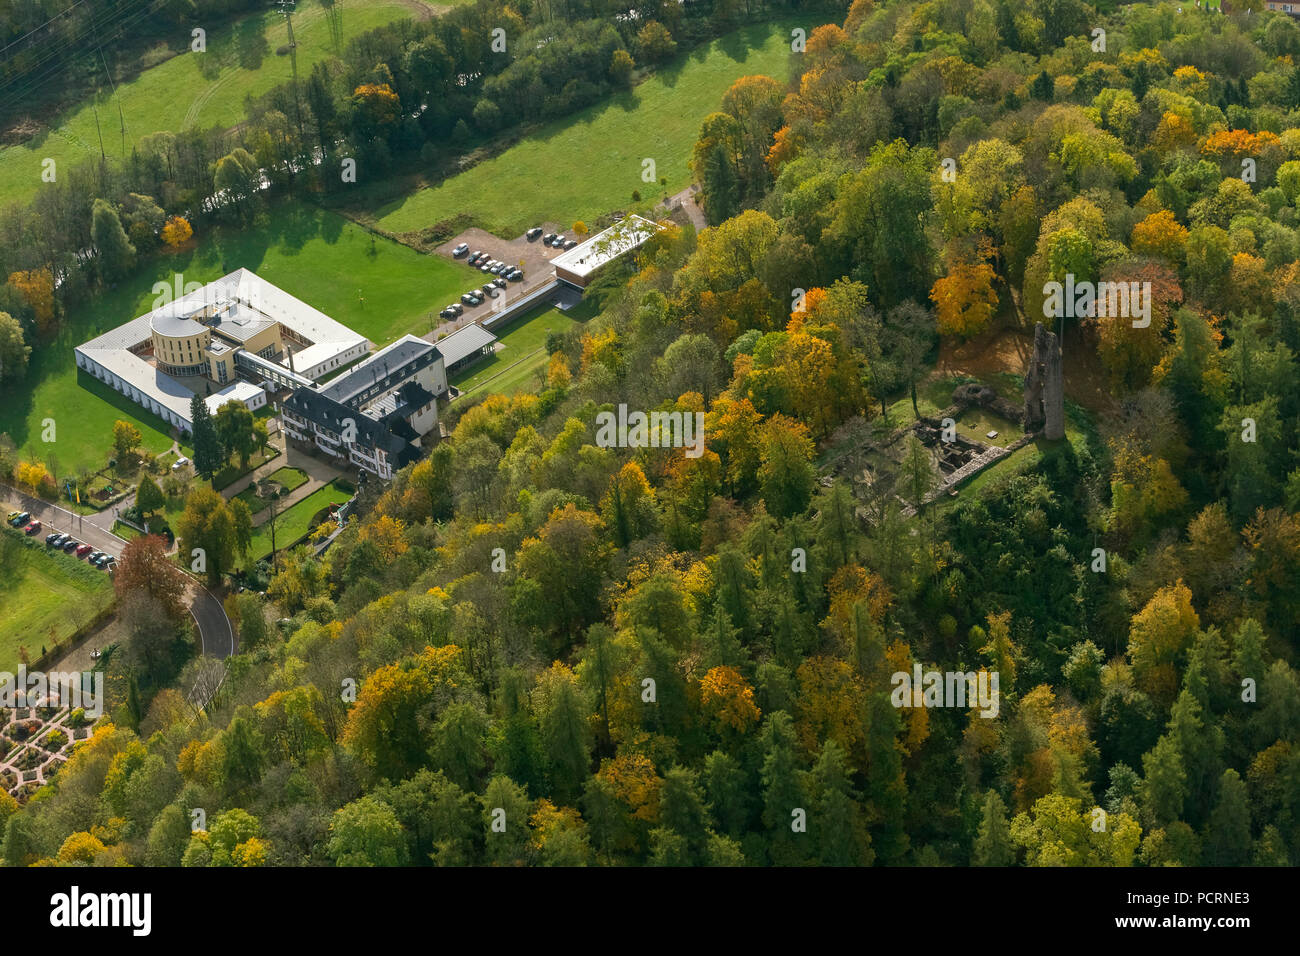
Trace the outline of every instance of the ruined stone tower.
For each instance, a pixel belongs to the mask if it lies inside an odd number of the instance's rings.
[[[1033,354],[1030,359],[1024,383],[1025,411],[1024,429],[1028,434],[1042,429],[1044,438],[1056,441],[1064,436],[1063,375],[1061,354],[1056,334],[1045,329],[1042,323],[1036,323]]]

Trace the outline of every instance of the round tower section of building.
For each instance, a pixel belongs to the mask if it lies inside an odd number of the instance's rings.
[[[167,315],[155,315],[150,321],[153,349],[159,370],[174,377],[202,376],[208,374],[209,362],[205,352],[211,342],[211,331],[203,325],[189,318]]]

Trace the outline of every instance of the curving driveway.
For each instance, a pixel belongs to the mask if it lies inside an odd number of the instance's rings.
[[[235,642],[232,625],[224,610],[222,603],[205,586],[193,581],[190,588],[191,600],[191,613],[195,620],[199,632],[202,655],[220,658],[230,658],[235,652]]]
[[[4,515],[13,510],[28,512],[45,526],[38,536],[40,540],[53,531],[64,532],[97,549],[119,558],[126,541],[110,531],[116,514],[113,509],[90,515],[79,515],[46,501],[23,493],[9,486],[0,485],[0,504]],[[191,602],[190,609],[197,625],[202,653],[206,656],[228,658],[236,652],[233,629],[220,600],[202,585],[187,575],[190,585]]]

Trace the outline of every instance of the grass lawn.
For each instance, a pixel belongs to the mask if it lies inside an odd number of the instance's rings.
[[[28,545],[22,535],[4,528],[0,535],[0,565],[5,571],[0,577],[0,670],[14,672],[20,663],[19,648],[25,645],[31,658],[35,659],[43,647],[52,647],[55,641],[65,639],[89,621],[112,601],[112,585],[108,575],[71,556]]]
[[[143,533],[135,528],[118,520],[114,522],[112,530],[115,535],[128,541],[141,537]]]
[[[550,359],[544,348],[549,331],[563,332],[589,317],[589,310],[580,304],[566,312],[554,307],[543,307],[510,324],[499,338],[500,348],[489,358],[481,361],[451,378],[448,382],[467,394],[479,391],[508,395],[522,388],[532,387],[536,370],[545,368]]]
[[[291,492],[306,483],[308,478],[305,472],[289,466],[285,466],[278,469],[269,476],[270,480],[279,483],[285,491]]]
[[[383,346],[405,332],[428,333],[439,309],[457,298],[474,270],[439,257],[426,256],[398,243],[375,236],[338,215],[287,200],[272,207],[269,226],[241,232],[220,230],[205,234],[193,249],[155,259],[129,280],[69,313],[57,341],[35,347],[25,382],[0,391],[0,433],[8,433],[25,457],[56,463],[56,476],[103,467],[111,447],[113,421],[123,418],[140,428],[144,447],[157,454],[172,444],[166,424],[112,389],[76,369],[73,350],[80,343],[153,309],[155,282],[163,281],[174,287],[177,272],[187,281],[207,282],[243,266]],[[54,442],[42,442],[44,420],[55,421]],[[182,445],[182,453],[192,457],[192,449]]]
[[[632,89],[575,114],[544,125],[512,147],[443,182],[408,195],[390,198],[393,186],[362,190],[348,210],[363,220],[373,218],[382,229],[393,234],[413,232],[464,212],[473,216],[480,225],[501,236],[515,236],[541,220],[569,224],[580,219],[588,222],[611,210],[626,208],[636,190],[649,200],[676,193],[690,184],[689,159],[703,118],[718,109],[724,92],[742,75],[767,74],[784,83],[790,77],[790,24],[781,23],[746,27],[675,60]],[[667,177],[666,188],[642,181],[642,160],[655,160],[657,177]]]
[[[284,493],[287,494],[300,487],[308,481],[308,476],[300,470],[287,466],[278,469],[268,477],[272,480],[278,482],[282,485]],[[250,485],[232,498],[244,501],[254,516],[269,505],[269,500],[258,497],[255,485]]]
[[[350,499],[353,493],[345,489],[335,481],[325,486],[285,511],[281,512],[277,519],[276,534],[276,549],[283,549],[308,533],[310,521],[314,514],[331,504],[342,504]],[[272,546],[269,528],[264,523],[254,530],[248,561],[252,563],[270,554]]]
[[[230,128],[243,120],[245,97],[257,97],[292,78],[291,58],[275,52],[288,43],[285,17],[272,9],[208,31],[203,54],[189,49],[188,27],[178,33],[187,42],[184,51],[116,86],[116,98],[106,79],[97,97],[49,121],[53,129],[24,144],[0,149],[0,201],[28,200],[40,188],[43,159],[55,159],[57,174],[99,154],[100,135],[96,127],[96,106],[105,151],[111,160],[129,154],[138,139],[159,131],[178,132],[191,126]],[[352,38],[377,27],[412,15],[413,5],[402,0],[334,0],[335,23],[320,0],[299,3],[293,17],[298,73],[305,80],[315,64],[337,53]],[[125,123],[125,151],[118,105]]]

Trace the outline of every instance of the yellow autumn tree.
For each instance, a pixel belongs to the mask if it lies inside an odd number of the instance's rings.
[[[57,856],[58,862],[86,865],[93,864],[97,856],[106,850],[105,844],[91,833],[80,831],[71,834],[67,837],[61,846]]]
[[[816,753],[827,739],[833,739],[845,750],[854,766],[866,767],[864,712],[862,704],[866,696],[865,685],[855,669],[844,660],[826,656],[817,656],[805,660],[796,671],[799,692],[796,702],[796,730],[800,744],[807,753]]]
[[[1199,618],[1192,605],[1192,592],[1179,579],[1175,584],[1159,589],[1145,606],[1132,619],[1127,653],[1133,666],[1134,678],[1141,689],[1161,704],[1169,704],[1177,693],[1179,682],[1179,665],[1184,654],[1194,641],[1199,628]]]
[[[743,731],[754,725],[760,718],[761,712],[755,703],[753,689],[739,672],[733,668],[725,666],[711,668],[701,679],[701,702],[705,711],[719,727]]]
[[[570,385],[572,377],[566,358],[562,352],[555,352],[548,363],[546,384],[548,388],[566,388]]]
[[[374,543],[385,563],[389,563],[407,551],[409,546],[404,537],[405,522],[384,514],[379,519],[364,526],[360,534],[360,540]]]
[[[1135,253],[1161,257],[1176,265],[1180,263],[1184,256],[1188,230],[1179,223],[1172,212],[1163,209],[1149,215],[1134,226],[1131,235],[1131,248]]]
[[[193,229],[188,220],[180,216],[172,216],[167,221],[162,230],[162,238],[168,247],[175,249],[187,242],[193,236]]]

